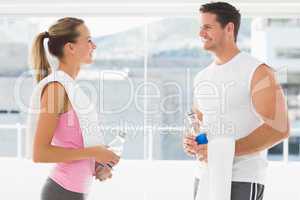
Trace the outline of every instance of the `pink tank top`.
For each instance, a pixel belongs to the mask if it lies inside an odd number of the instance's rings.
[[[87,193],[92,180],[94,174],[95,164],[95,160],[91,159],[87,159],[83,160],[79,160],[63,163],[57,163],[50,175],[50,178],[64,188],[71,191],[79,193]],[[60,115],[57,127],[56,127],[53,139],[52,140],[52,145],[67,148],[78,149],[83,148],[83,140],[78,118],[75,111],[72,109],[67,112]]]

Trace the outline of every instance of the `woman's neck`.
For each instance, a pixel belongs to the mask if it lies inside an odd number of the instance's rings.
[[[76,79],[77,76],[80,70],[80,66],[79,64],[71,63],[63,62],[59,62],[59,66],[58,69],[63,71],[68,74],[68,75],[74,79]]]

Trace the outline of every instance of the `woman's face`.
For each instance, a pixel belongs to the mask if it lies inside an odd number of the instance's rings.
[[[96,50],[96,45],[92,42],[89,30],[86,26],[86,25],[83,24],[77,27],[77,30],[80,34],[81,35],[77,38],[75,43],[74,44],[74,55],[77,57],[81,64],[89,64],[93,62],[93,52],[95,48]]]

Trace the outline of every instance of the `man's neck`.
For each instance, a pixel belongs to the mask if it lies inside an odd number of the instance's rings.
[[[214,53],[215,56],[214,61],[217,65],[221,65],[227,63],[229,61],[241,51],[236,47],[238,46],[232,46],[234,47],[227,48],[223,48],[223,49],[219,51]]]

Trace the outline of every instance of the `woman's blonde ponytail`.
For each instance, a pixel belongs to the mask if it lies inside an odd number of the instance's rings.
[[[44,47],[44,39],[50,36],[48,34],[47,32],[43,32],[43,33],[38,34],[33,43],[32,51],[31,54],[32,64],[36,74],[36,78],[37,82],[38,82],[44,78],[51,73],[51,67],[48,60],[46,55],[46,51]]]

